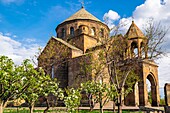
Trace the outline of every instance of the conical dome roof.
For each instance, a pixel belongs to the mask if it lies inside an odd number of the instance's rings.
[[[85,19],[97,21],[102,22],[100,20],[87,11],[86,11],[84,7],[83,7],[74,14],[68,18],[64,21],[63,22],[74,20],[81,19]]]
[[[134,22],[133,20],[132,23],[126,34],[126,37],[131,38],[141,37],[145,37],[141,30],[140,30]]]

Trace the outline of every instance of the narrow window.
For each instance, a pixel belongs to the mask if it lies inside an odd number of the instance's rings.
[[[104,29],[100,29],[100,37],[104,37]]]
[[[62,38],[66,36],[65,35],[66,32],[64,28],[62,28],[62,37],[61,35]]]
[[[91,35],[94,36],[95,34],[95,28],[93,28],[95,27],[91,28]]]
[[[51,78],[54,78],[54,65],[52,65],[51,72]]]
[[[70,35],[73,36],[74,36],[74,28],[72,26],[70,29]]]

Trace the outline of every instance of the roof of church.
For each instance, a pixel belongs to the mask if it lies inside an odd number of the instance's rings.
[[[79,49],[72,45],[61,39],[60,38],[52,37],[53,38],[58,41],[70,48],[76,50],[81,51],[83,51]]]
[[[65,20],[64,22],[72,20],[81,19],[85,19],[97,21],[101,22],[101,21],[90,13],[86,10],[85,9],[83,6],[80,10],[79,10],[74,14]]]
[[[141,37],[145,37],[141,30],[140,30],[134,22],[133,20],[132,23],[127,32],[126,35],[128,38],[132,38]]]

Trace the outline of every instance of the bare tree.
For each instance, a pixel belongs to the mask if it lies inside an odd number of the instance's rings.
[[[145,36],[146,36],[148,40],[147,41],[147,45],[148,59],[157,59],[161,57],[161,56],[166,54],[166,52],[164,48],[163,49],[163,45],[165,41],[165,39],[170,27],[164,26],[162,25],[161,21],[157,22],[155,22],[153,18],[150,18],[146,23],[144,26],[145,26],[144,29]]]

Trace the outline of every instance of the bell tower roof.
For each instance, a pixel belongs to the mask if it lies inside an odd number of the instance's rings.
[[[140,30],[134,22],[133,20],[132,23],[127,32],[125,36],[129,38],[134,38],[141,37],[145,37],[141,30]]]
[[[87,20],[92,20],[101,22],[101,21],[90,13],[86,10],[85,9],[82,5],[82,8],[79,10],[74,14],[62,22],[64,22],[74,20],[80,19]]]

